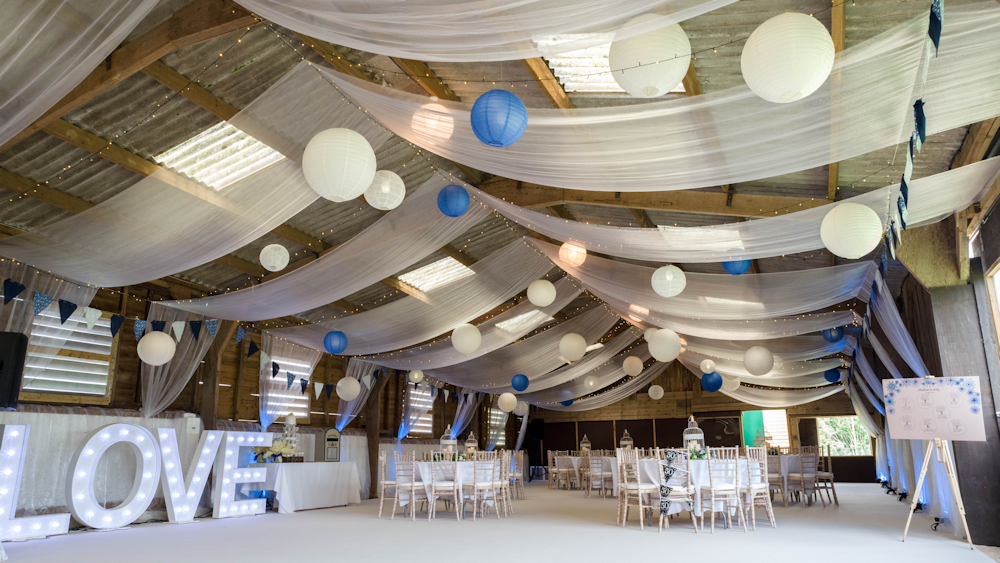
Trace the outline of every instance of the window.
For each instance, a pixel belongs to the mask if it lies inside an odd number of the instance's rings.
[[[503,419],[508,415],[497,408],[489,408],[489,420],[490,428],[505,421]],[[506,444],[505,440],[506,436],[506,432],[505,429],[501,429],[495,448],[496,449],[505,448]]]
[[[310,401],[313,394],[311,381],[303,394],[301,390],[300,379],[310,380],[311,372],[309,364],[282,357],[272,357],[272,361],[278,364],[280,371],[272,379],[278,383],[278,393],[272,396],[287,402],[279,418],[289,413],[295,416],[298,424],[304,423],[308,425],[310,414]],[[285,389],[289,370],[295,377],[290,388]]]
[[[431,387],[427,385],[420,385],[415,388],[411,386],[407,391],[414,408],[422,408],[426,407],[427,411],[419,418],[410,431],[410,435],[416,434],[430,436],[433,434],[433,400],[431,394]]]
[[[32,334],[29,340],[30,345],[43,348],[29,353],[26,359],[22,390],[28,392],[102,396],[107,395],[113,355],[114,340],[110,332],[110,320],[99,318],[92,330],[88,328],[81,309],[62,324],[56,308],[51,306],[33,318]]]
[[[281,154],[226,122],[223,122],[204,131],[175,147],[154,157],[155,161],[196,180],[216,190],[220,190],[267,167],[284,159]]]
[[[424,292],[428,291],[474,274],[473,270],[465,266],[453,258],[448,257],[399,276],[399,280]]]
[[[782,409],[780,410],[766,410],[762,411],[763,424],[766,434],[772,437],[767,441],[771,446],[778,447],[790,447],[786,411]]]
[[[824,448],[829,445],[831,456],[868,456],[872,454],[870,437],[858,417],[854,416],[844,416],[840,417],[816,418],[820,446]]]

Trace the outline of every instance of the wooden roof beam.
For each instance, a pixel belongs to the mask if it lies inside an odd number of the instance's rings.
[[[555,109],[574,109],[574,105],[544,59],[538,57],[520,61],[535,81],[542,92],[550,102]]]
[[[429,94],[440,99],[460,102],[462,100],[440,79],[436,75],[424,62],[414,60],[392,57],[393,62],[411,78],[415,82]]]
[[[839,2],[834,0],[831,10],[831,36],[833,40],[835,48],[835,52],[839,53],[844,50],[845,46],[846,2]],[[828,169],[828,190],[827,199],[830,201],[835,201],[837,196],[839,173],[839,162],[834,162],[829,164]],[[840,85],[839,78],[834,78],[833,87],[834,97],[839,97],[839,93]],[[831,133],[836,134],[837,125],[834,125],[834,129]]]

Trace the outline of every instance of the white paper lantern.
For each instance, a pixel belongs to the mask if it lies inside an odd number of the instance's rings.
[[[643,363],[641,359],[635,356],[628,356],[623,362],[623,369],[626,374],[630,376],[637,376],[643,370]]]
[[[527,295],[529,302],[538,307],[545,307],[551,305],[554,301],[557,295],[556,286],[547,280],[540,279],[529,284],[527,291]]]
[[[662,398],[664,394],[663,388],[659,385],[653,385],[649,387],[648,393],[649,397],[654,400],[658,400]]]
[[[474,352],[479,348],[482,339],[480,331],[476,326],[469,324],[462,324],[454,329],[451,336],[453,345],[457,351],[463,354],[470,354]]]
[[[516,396],[509,392],[505,392],[499,396],[497,403],[498,407],[504,412],[512,412],[516,407],[518,402]]]
[[[518,401],[516,406],[512,413],[518,416],[526,416],[529,412],[529,404],[523,401]]]
[[[661,362],[668,362],[674,360],[680,352],[681,346],[681,342],[679,336],[673,331],[669,329],[659,329],[648,344],[648,349],[653,358]]]
[[[586,340],[580,335],[575,333],[571,333],[563,336],[560,341],[559,346],[559,351],[561,356],[570,362],[579,360],[585,355],[587,346]]]
[[[350,401],[356,398],[360,393],[360,384],[358,380],[352,377],[344,377],[336,384],[336,391],[339,398],[346,401]]]
[[[771,371],[774,365],[774,358],[772,353],[767,349],[761,346],[754,346],[747,350],[744,356],[744,367],[750,375],[760,376],[764,375]]]
[[[821,238],[827,249],[837,256],[844,258],[855,259],[863,257],[876,248],[881,240],[882,224],[878,214],[867,205],[845,202],[837,205],[826,214],[821,224]]]
[[[807,97],[821,87],[831,72],[835,56],[835,47],[831,36],[823,24],[813,17],[800,13],[785,13],[771,18],[755,29],[744,46],[741,57],[741,68],[744,79],[751,90],[761,98],[774,103],[788,103]]]
[[[308,184],[321,196],[333,202],[342,202],[360,197],[371,184],[376,171],[376,158],[372,147],[362,135],[352,130],[340,128],[323,130],[314,136],[307,145],[302,158],[302,171]]]
[[[681,293],[684,289],[686,285],[686,275],[678,267],[671,265],[661,267],[654,271],[651,281],[654,291],[659,295],[665,297],[672,297]]]
[[[404,182],[396,173],[386,170],[380,170],[376,172],[372,182],[364,193],[365,200],[376,209],[386,211],[391,210],[399,206],[404,199],[406,190]]]
[[[655,327],[651,327],[644,332],[644,338],[647,342],[651,341],[651,340],[655,334],[659,329],[660,328]]]
[[[408,373],[408,378],[409,382],[414,383],[420,383],[424,378],[424,373],[420,370],[413,370]]]
[[[283,270],[288,265],[290,257],[289,253],[285,247],[279,244],[269,244],[262,249],[259,256],[260,263],[267,271],[276,272]]]
[[[613,42],[610,47],[608,59],[613,78],[627,92],[634,97],[647,98],[662,96],[673,90],[682,81],[690,66],[691,48],[688,37],[679,24],[673,24],[665,27]],[[639,25],[664,17],[656,14],[644,14],[629,21],[625,26]]]
[[[715,362],[709,359],[704,359],[700,364],[700,368],[703,373],[711,373],[715,371],[716,367]]]
[[[598,377],[591,375],[584,378],[584,388],[588,391],[593,391],[597,390],[600,383],[600,381]]]
[[[733,377],[722,375],[722,390],[732,392],[737,390],[740,386],[740,379],[737,377]]]
[[[560,259],[574,266],[580,266],[585,262],[587,255],[587,251],[584,247],[566,242],[560,247],[559,256]]]
[[[450,139],[453,133],[454,125],[454,118],[450,115],[445,107],[439,104],[424,104],[413,116],[411,120],[411,127],[416,134],[425,135],[431,139],[438,141],[442,141]]]
[[[170,361],[174,355],[176,350],[176,341],[165,332],[154,331],[147,334],[140,339],[137,346],[137,351],[138,355],[143,362],[152,366],[160,366]]]

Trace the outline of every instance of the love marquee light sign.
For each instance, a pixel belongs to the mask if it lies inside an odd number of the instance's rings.
[[[32,539],[68,533],[70,516],[88,527],[104,530],[122,528],[132,523],[148,508],[157,490],[157,484],[161,485],[169,522],[184,523],[192,521],[208,480],[209,472],[213,472],[213,518],[250,516],[264,512],[266,505],[263,499],[236,500],[237,484],[261,482],[267,478],[268,468],[239,467],[238,459],[240,447],[271,446],[272,434],[265,432],[206,431],[202,433],[187,472],[183,470],[174,428],[162,428],[151,431],[135,424],[116,423],[100,428],[90,434],[74,455],[70,463],[66,484],[66,498],[70,513],[14,518],[30,428],[26,425],[0,425],[0,541]],[[127,444],[135,455],[137,470],[131,490],[122,503],[110,509],[101,506],[94,495],[94,479],[98,461],[113,444]]]

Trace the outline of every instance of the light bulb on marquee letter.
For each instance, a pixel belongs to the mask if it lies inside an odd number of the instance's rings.
[[[213,473],[213,518],[223,518],[253,515],[263,513],[267,503],[262,499],[235,501],[236,484],[262,482],[266,480],[268,468],[240,468],[238,463],[240,447],[256,447],[272,445],[272,434],[268,432],[234,432],[226,431],[224,440],[218,450]]]
[[[26,425],[0,425],[0,434],[3,438],[0,442],[0,490],[7,491],[0,496],[0,541],[22,540],[38,538],[67,533],[70,515],[64,513],[30,517],[14,518],[30,426]]]
[[[90,434],[74,455],[69,465],[66,487],[66,496],[71,514],[79,522],[95,529],[112,529],[127,526],[144,513],[153,499],[159,479],[161,462],[160,452],[150,431],[138,425],[121,423],[115,423],[98,429]],[[107,449],[117,443],[129,444],[135,456],[137,469],[131,491],[124,501],[113,509],[106,509],[99,504],[94,494],[93,484],[98,462]]]
[[[198,507],[220,444],[224,441],[224,431],[206,431],[202,433],[186,477],[181,466],[178,443],[173,428],[161,428],[157,430],[163,465],[161,480],[169,523],[183,523],[192,522]]]

